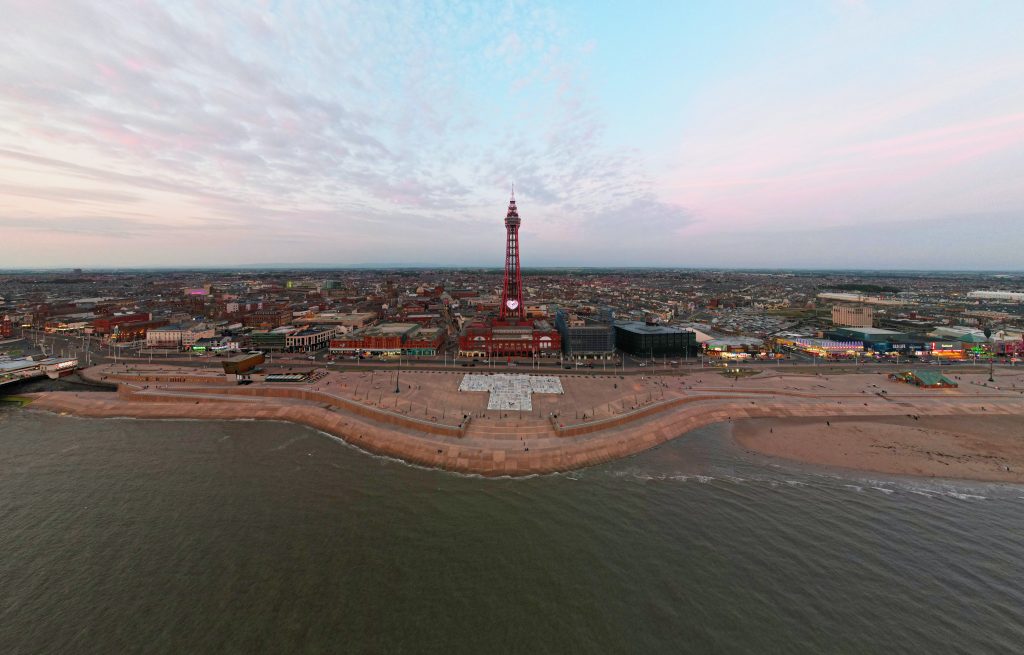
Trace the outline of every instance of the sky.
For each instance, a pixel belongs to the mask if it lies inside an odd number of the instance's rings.
[[[259,1],[0,0],[0,268],[400,264],[502,266],[505,210],[513,183],[520,212],[523,266],[623,266],[1022,270],[1024,262],[1024,2],[912,2],[856,0],[662,2]]]

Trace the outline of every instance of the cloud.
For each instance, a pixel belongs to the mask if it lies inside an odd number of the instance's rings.
[[[681,258],[696,266],[732,265],[737,267],[906,270],[1022,270],[1019,243],[1012,237],[1017,233],[1022,217],[1020,212],[978,212],[966,214],[939,214],[920,219],[901,219],[891,214],[884,216],[874,225],[866,226],[862,224],[824,225],[801,229],[776,228],[747,230],[740,236],[727,233],[714,234],[700,238],[700,247],[683,254]],[[991,235],[1011,235],[1005,239],[993,239]]]
[[[388,242],[398,251],[420,252],[422,243],[409,240],[425,226],[500,223],[504,191],[514,179],[532,215],[566,228],[637,200],[637,209],[649,210],[650,185],[634,156],[604,145],[601,122],[580,80],[593,41],[562,47],[572,37],[556,12],[510,5],[493,14],[449,3],[306,3],[269,8],[259,3],[132,3],[115,1],[102,3],[10,3],[0,33],[7,46],[0,56],[0,161],[28,167],[5,185],[11,197],[2,207],[8,215],[52,212],[52,233],[137,236],[155,226],[191,225],[197,220],[231,225],[242,242],[254,231],[267,229],[322,242],[380,243],[378,231],[392,228]],[[76,201],[98,204],[89,213],[74,213]],[[490,57],[473,57],[480,44],[493,44]],[[467,245],[474,239],[467,233],[446,235]]]
[[[650,244],[654,241],[661,241],[679,236],[685,228],[694,222],[693,217],[683,208],[659,201],[652,195],[636,198],[623,205],[605,210],[584,220],[585,228],[589,236],[597,237],[601,240],[614,239],[618,245],[637,242]]]
[[[643,42],[645,65],[620,72],[655,90],[641,111],[607,81],[622,47],[617,38],[662,17],[667,10],[641,7],[618,20],[636,21],[621,28],[601,6],[586,10],[539,1],[478,4],[433,1],[173,2],[5,1],[0,22],[0,218],[41,221],[35,226],[18,223],[21,264],[75,250],[69,238],[92,231],[96,255],[120,261],[151,246],[154,233],[173,235],[151,253],[171,264],[203,255],[215,263],[242,251],[257,259],[467,260],[490,255],[480,241],[491,240],[499,262],[504,201],[514,181],[533,255],[555,258],[570,243],[585,244],[584,255],[645,259],[720,232],[865,223],[1024,207],[1016,172],[1024,164],[1020,40],[963,24],[963,14],[991,21],[977,12],[940,6],[924,26],[912,10],[871,5],[864,11],[824,9],[825,23],[805,19],[761,25],[772,47],[761,50],[740,41],[726,64],[698,59],[707,43],[686,41],[696,59],[658,61],[666,42]],[[199,246],[184,236],[198,228],[212,238],[232,238],[236,250]],[[957,28],[965,47],[953,48],[927,30],[934,25]],[[687,78],[692,95],[660,94],[697,69],[704,74],[699,83]],[[608,124],[608,115],[626,116],[641,125]],[[48,217],[53,230],[45,248],[39,238]],[[969,37],[985,32],[984,49]]]
[[[48,236],[65,234],[77,237],[94,237],[106,239],[130,239],[164,230],[162,225],[141,220],[137,217],[126,217],[91,215],[82,216],[12,217],[0,218],[0,226],[6,229],[32,233],[41,233]],[[31,243],[23,243],[19,246],[31,247]]]

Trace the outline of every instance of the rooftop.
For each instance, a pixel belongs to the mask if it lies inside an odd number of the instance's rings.
[[[676,334],[684,332],[691,332],[689,330],[678,327],[656,324],[653,325],[638,321],[624,321],[615,323],[615,327],[639,334]]]
[[[294,333],[292,336],[306,336],[335,330],[334,326],[324,326],[317,325],[306,327]]]
[[[905,334],[902,332],[879,328],[865,327],[843,327],[836,330],[838,332],[854,333],[872,336],[897,336]]]
[[[392,336],[405,334],[411,330],[421,327],[416,323],[381,323],[381,324],[371,327],[365,329],[360,332],[362,335],[377,336]]]

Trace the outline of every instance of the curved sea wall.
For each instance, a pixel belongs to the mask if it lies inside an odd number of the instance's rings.
[[[440,424],[437,431],[424,431],[419,420],[392,414],[393,421],[379,421],[380,410],[355,405],[365,413],[330,405],[313,391],[276,389],[270,397],[264,394],[214,394],[204,388],[202,397],[180,393],[153,394],[126,387],[119,395],[60,392],[38,394],[32,408],[90,417],[133,417],[143,419],[251,419],[290,421],[324,431],[368,451],[425,466],[490,476],[550,473],[595,465],[636,454],[703,426],[747,418],[861,416],[898,416],[913,412],[924,415],[995,414],[1024,415],[1024,400],[965,399],[955,404],[936,397],[896,404],[883,401],[863,405],[841,404],[829,400],[781,399],[762,400],[749,397],[695,396],[603,421],[571,427],[572,432],[519,439],[471,438],[445,432]]]

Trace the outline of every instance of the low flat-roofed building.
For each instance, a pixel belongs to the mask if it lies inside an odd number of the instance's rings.
[[[836,357],[853,356],[864,351],[864,342],[855,340],[841,340],[810,338],[798,338],[793,340],[783,339],[776,340],[781,346],[819,357]]]
[[[943,339],[954,339],[966,343],[982,343],[988,340],[985,336],[983,330],[964,326],[938,326],[927,336]]]
[[[740,336],[733,336],[729,337],[719,337],[710,339],[704,343],[706,350],[710,352],[727,353],[756,353],[764,350],[764,342],[761,338]]]
[[[866,342],[891,342],[906,339],[909,335],[903,332],[878,328],[866,327],[845,327],[836,329],[832,332],[841,337],[856,339]]]
[[[409,344],[415,344],[412,348],[416,350],[416,354],[425,354],[432,347],[435,355],[439,345],[438,340],[443,338],[439,330],[434,328],[425,328],[419,323],[401,322],[399,323],[381,323],[349,334],[331,341],[331,352],[342,354],[365,354],[389,357],[395,357],[406,352]]]
[[[0,360],[0,383],[7,383],[42,375],[46,375],[51,378],[56,378],[72,373],[78,365],[78,359],[73,357],[62,357],[38,355],[36,356],[10,360]]]
[[[423,324],[427,324],[439,321],[441,318],[439,313],[411,313],[405,315],[405,321]]]
[[[214,337],[204,338],[196,340],[191,347],[192,351],[201,352],[222,351],[227,350],[231,341],[229,337],[223,336],[218,337]]]
[[[318,325],[330,325],[338,328],[338,334],[342,334],[363,328],[372,324],[377,318],[377,314],[373,312],[352,312],[348,313],[338,312],[321,312],[295,319],[295,323],[299,325],[313,324]]]
[[[636,321],[615,322],[616,345],[619,349],[634,355],[643,356],[676,355],[685,356],[696,355],[696,337],[694,332],[676,327],[648,323]]]
[[[936,371],[926,371],[912,370],[899,373],[894,373],[889,375],[889,379],[896,381],[908,383],[917,386],[925,388],[954,388],[959,387],[957,383]]]
[[[244,353],[222,360],[223,369],[226,374],[233,374],[237,375],[249,373],[258,366],[265,362],[265,356],[261,353]]]
[[[436,356],[444,341],[445,332],[442,328],[436,327],[421,327],[420,329],[406,335],[406,337],[402,347],[404,354],[411,356]]]
[[[175,324],[152,328],[146,331],[146,346],[152,348],[175,348],[190,347],[198,340],[204,338],[212,338],[215,334],[214,328],[204,323],[197,323],[193,324]]]
[[[967,294],[967,298],[975,300],[983,300],[1009,302],[1024,302],[1024,292],[1002,291],[972,291]]]
[[[270,330],[253,330],[249,335],[250,344],[253,349],[271,352],[284,352],[287,348],[287,336],[299,329],[293,326],[284,326]]]

